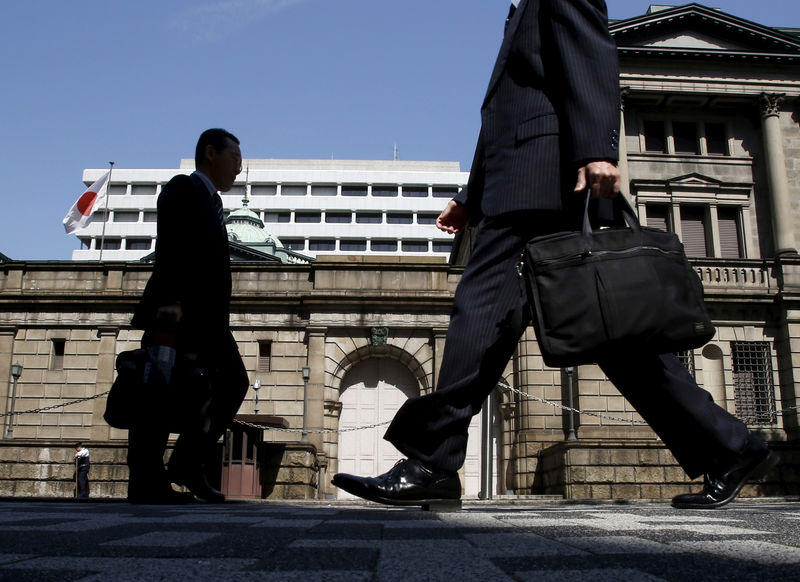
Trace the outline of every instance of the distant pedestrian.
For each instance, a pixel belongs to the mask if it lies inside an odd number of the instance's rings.
[[[78,442],[75,446],[75,454],[74,456],[76,468],[76,497],[81,498],[89,498],[89,486],[88,475],[90,467],[90,453],[88,448],[84,447],[82,443]]]

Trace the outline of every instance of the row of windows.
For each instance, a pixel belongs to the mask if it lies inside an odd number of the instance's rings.
[[[355,218],[353,211],[340,211],[295,211],[294,222],[301,223],[322,223],[324,214],[324,223],[343,223],[376,224],[413,224],[416,213],[416,223],[422,225],[434,225],[439,212],[397,212],[361,211],[355,212]],[[157,222],[157,213],[153,211],[143,211],[118,210],[111,213],[111,222],[120,223],[138,223],[143,217],[143,223]],[[260,213],[262,220],[267,223],[292,223],[292,212],[268,210]],[[97,212],[93,217],[93,221],[102,223],[104,212]]]
[[[719,243],[719,258],[744,258],[744,249],[740,206],[728,206],[711,207],[703,205],[682,204],[678,206],[667,204],[648,204],[646,206],[646,222],[647,226],[678,234],[684,246],[686,255],[692,257],[716,257],[715,242]],[[718,236],[711,227],[711,212],[716,212],[718,228]]]
[[[457,186],[397,185],[335,184],[250,184],[250,196],[322,196],[333,197],[340,196],[372,197],[451,198],[461,189]],[[152,196],[156,194],[157,184],[130,184],[130,194],[136,196]],[[109,195],[125,195],[129,192],[127,184],[110,184],[109,189]],[[245,185],[236,185],[226,194],[245,196]]]
[[[398,247],[402,252],[419,253],[425,253],[431,250],[436,253],[449,253],[452,248],[452,241],[435,241],[431,243],[427,241],[407,240],[398,241],[393,240],[342,239],[338,241],[338,250],[336,239],[311,239],[307,241],[301,238],[287,238],[281,240],[285,247],[291,250],[300,251],[306,250],[306,244],[309,251],[323,251],[364,252],[368,249],[373,252],[398,252]],[[138,239],[132,238],[124,239],[113,237],[102,240],[102,250],[122,250],[124,245],[124,250],[135,250],[140,251],[152,249],[152,239]],[[87,250],[91,248],[93,238],[81,238],[82,249]],[[95,239],[96,250],[101,248],[100,239]]]
[[[282,238],[281,241],[287,249],[298,251],[305,251],[308,243],[308,250],[320,252],[329,251],[354,252],[364,252],[368,250],[372,252],[395,252],[399,251],[411,253],[426,253],[430,251],[437,253],[451,253],[453,242],[445,241],[393,240],[342,239],[338,241],[334,239],[304,239]]]
[[[325,211],[323,219],[323,213],[319,211],[294,211],[294,223],[330,223],[345,224],[354,222],[360,224],[414,224],[414,212],[358,211],[354,213],[350,211],[337,211]],[[264,223],[292,223],[292,213],[288,211],[263,211],[263,219]],[[422,225],[434,225],[439,212],[416,212],[416,223]]]
[[[696,155],[726,156],[731,154],[727,129],[725,123],[701,121],[685,121],[644,119],[642,123],[642,133],[644,140],[644,151],[651,153],[685,154]]]

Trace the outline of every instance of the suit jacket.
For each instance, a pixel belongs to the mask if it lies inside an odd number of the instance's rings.
[[[604,0],[522,0],[508,24],[481,110],[482,123],[468,185],[455,199],[467,206],[473,224],[483,216],[494,216],[524,210],[559,210],[576,197],[572,194],[578,166],[589,160],[618,161],[618,131],[620,118],[619,69],[616,46],[609,34],[606,6]]]
[[[220,220],[214,200],[202,180],[196,175],[177,175],[164,186],[158,199],[157,234],[154,270],[132,320],[134,327],[147,331],[155,329],[157,309],[163,305],[180,302],[183,312],[179,335],[205,351],[215,347],[229,335],[229,307],[232,288],[228,242],[226,230]]]

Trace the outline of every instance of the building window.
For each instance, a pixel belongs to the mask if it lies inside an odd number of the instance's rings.
[[[378,212],[356,212],[356,223],[367,224],[378,224],[382,223],[382,214]]]
[[[402,186],[402,197],[428,197],[428,190],[427,186]]]
[[[311,196],[324,196],[335,197],[337,194],[337,185],[311,185]]]
[[[260,184],[258,185],[251,185],[251,196],[275,196],[277,193],[277,185],[273,184]]]
[[[313,239],[309,241],[309,250],[314,251],[335,251],[336,244],[334,239],[321,239],[313,240]]]
[[[156,193],[156,184],[135,184],[131,186],[131,194],[135,196],[154,196]]]
[[[265,212],[264,215],[263,221],[269,223],[286,223],[290,222],[291,217],[289,212]]]
[[[108,195],[111,196],[125,195],[127,192],[127,184],[110,184],[108,188]]]
[[[102,250],[120,250],[122,245],[122,240],[119,238],[107,238],[102,241]]]
[[[321,214],[318,212],[295,212],[295,223],[321,223]]]
[[[372,196],[377,197],[396,197],[398,194],[398,190],[397,186],[372,186]]]
[[[288,249],[294,251],[301,251],[305,249],[305,239],[288,239],[281,239],[283,246]]]
[[[433,252],[438,253],[450,253],[452,250],[453,243],[449,241],[434,241],[432,244],[433,248]]]
[[[418,213],[417,218],[417,223],[419,224],[430,225],[435,224],[438,217],[440,213]]]
[[[695,371],[694,352],[691,350],[684,350],[686,351],[677,352],[674,354],[678,359],[690,373],[695,378]]]
[[[726,129],[724,123],[709,123],[704,123],[706,150],[708,155],[729,155],[728,145],[728,141]]]
[[[401,248],[403,252],[423,253],[429,251],[429,245],[427,241],[406,241],[402,241]]]
[[[741,239],[741,233],[739,215],[739,208],[722,207],[717,208],[721,256],[723,258],[743,258]]]
[[[681,240],[685,249],[686,255],[692,257],[709,257],[706,223],[706,208],[702,206],[688,205],[680,206],[681,220]]]
[[[258,342],[258,353],[257,372],[264,372],[266,373],[271,372],[271,341],[262,340]]]
[[[51,353],[50,370],[56,371],[60,371],[64,369],[64,361],[66,340],[61,338],[55,338],[51,340]]]
[[[126,240],[126,250],[150,250],[152,242],[151,239],[138,239],[130,238]]]
[[[82,237],[80,238],[79,238],[81,245],[81,250],[86,250],[91,249],[92,242],[92,238],[86,238]]]
[[[776,411],[771,361],[771,350],[769,342],[731,342],[735,403],[737,416],[748,424],[772,424],[776,422]]]
[[[351,240],[340,240],[340,251],[353,252],[359,252],[366,251],[367,243],[365,239],[355,239]]]
[[[91,223],[101,223],[105,221],[109,213],[107,209],[104,209],[96,211],[92,214]]]
[[[370,243],[370,250],[374,252],[397,252],[397,241],[395,240],[390,241],[382,240],[371,240]]]
[[[686,154],[699,154],[699,142],[697,132],[697,124],[694,122],[685,122],[673,121],[672,126],[675,153]]]
[[[139,211],[115,211],[113,214],[113,222],[131,223],[135,223],[139,221]]]
[[[342,196],[367,196],[367,187],[358,185],[342,185]]]
[[[143,221],[147,223],[157,222],[157,212],[153,211],[145,211],[143,214]]]
[[[646,152],[666,153],[666,140],[665,125],[662,120],[643,120],[642,125],[642,131],[644,135],[645,147]]]
[[[348,212],[326,212],[325,217],[325,223],[352,223],[352,213]]]
[[[408,213],[387,213],[387,224],[413,224],[413,216],[410,212]]]
[[[281,185],[281,196],[305,196],[308,190],[306,185]]]
[[[646,209],[647,223],[647,227],[655,228],[666,232],[668,231],[672,231],[669,213],[670,209],[668,205],[648,204]]]
[[[459,190],[459,187],[438,187],[433,187],[433,197],[444,198],[452,198],[456,196]]]

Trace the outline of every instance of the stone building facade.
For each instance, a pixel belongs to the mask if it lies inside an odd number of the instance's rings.
[[[610,23],[619,47],[622,69],[621,165],[627,190],[643,224],[676,231],[702,281],[717,334],[704,348],[679,355],[701,385],[725,408],[742,418],[780,452],[783,463],[760,484],[748,486],[744,494],[795,495],[800,494],[800,383],[800,221],[800,31],[764,27],[694,3],[680,7],[654,7],[643,16]],[[253,386],[239,414],[250,424],[239,426],[221,448],[219,478],[222,483],[259,481],[246,495],[265,497],[335,497],[329,477],[339,469],[372,474],[385,470],[397,455],[381,443],[382,425],[405,398],[435,389],[452,298],[469,246],[469,234],[457,241],[450,262],[435,257],[318,256],[316,262],[300,264],[245,260],[235,261],[232,326]],[[150,265],[136,262],[17,262],[3,257],[0,267],[0,400],[5,406],[0,444],[0,495],[64,495],[70,493],[72,441],[84,440],[93,452],[95,494],[121,497],[125,489],[125,432],[109,428],[102,420],[104,393],[113,381],[115,354],[136,347],[141,333],[129,327],[130,314],[149,275]],[[595,365],[566,370],[544,367],[532,329],[523,337],[490,404],[493,495],[551,494],[573,499],[668,498],[691,487],[673,458]],[[463,481],[467,498],[478,495],[480,429],[476,422]],[[571,414],[553,405],[571,401],[577,411]],[[13,382],[10,366],[18,361],[23,373]]]

